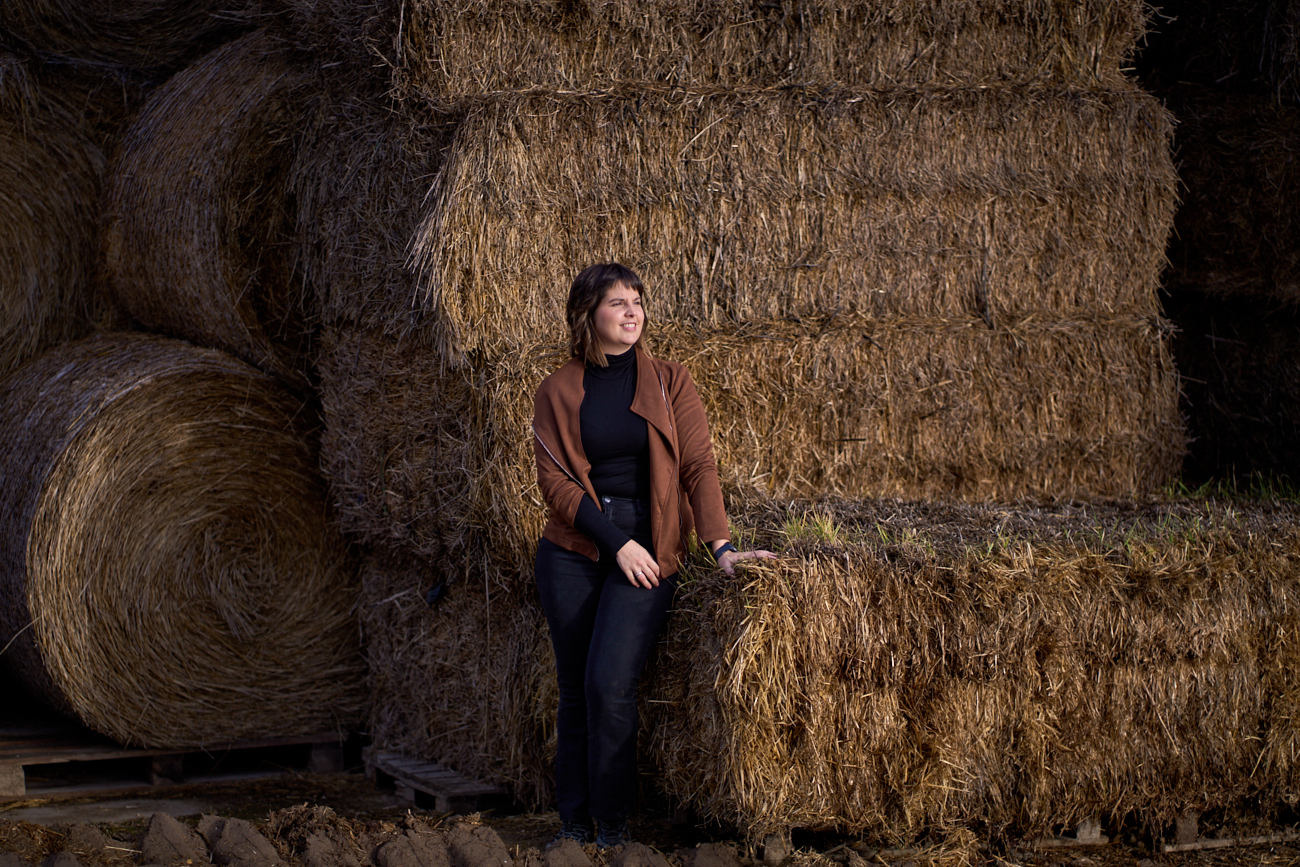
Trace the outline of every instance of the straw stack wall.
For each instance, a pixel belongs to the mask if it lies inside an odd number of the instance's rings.
[[[649,333],[652,351],[688,365],[706,406],[723,480],[783,497],[821,493],[1007,500],[1152,492],[1176,472],[1182,455],[1176,378],[1160,327],[1154,319],[1123,317],[1015,322],[990,330],[981,319],[870,319],[846,316],[703,331],[661,328]],[[531,430],[532,396],[542,378],[562,362],[563,345],[536,343],[497,363],[452,368],[422,345],[358,328],[330,328],[323,341],[321,390],[325,413],[324,467],[345,529],[362,539],[426,556],[463,558],[483,565],[507,585],[526,574],[546,512],[535,484]]]
[[[299,386],[306,383],[314,318],[313,305],[293,267],[292,242],[294,207],[286,188],[294,154],[294,133],[303,123],[312,79],[260,30],[222,47],[170,79],[152,98],[124,136],[113,165],[105,205],[102,261],[104,281],[112,295],[146,328],[228,351]]]
[[[731,513],[745,543],[777,549],[782,557],[725,580],[699,551],[686,567],[667,637],[643,684],[644,756],[654,764],[654,784],[702,814],[757,836],[784,827],[831,828],[901,841],[964,827],[1012,837],[1035,836],[1096,816],[1117,820],[1135,812],[1157,827],[1187,810],[1296,801],[1300,782],[1300,646],[1294,641],[1300,621],[1300,512],[1293,506],[1187,503],[1037,509],[896,501],[735,501]],[[545,628],[532,602],[471,581],[455,584],[447,601],[428,607],[420,597],[444,572],[433,558],[420,571],[372,561],[365,589],[372,669],[377,676],[376,737],[509,785],[538,804],[551,797],[547,768],[556,700]]]
[[[385,88],[367,77],[344,85],[327,77],[315,95],[290,174],[289,193],[295,207],[295,266],[327,322],[351,321],[350,315],[368,315],[370,306],[382,303],[388,322],[400,322],[402,331],[430,326],[429,317],[411,302],[417,296],[417,281],[407,262],[409,245],[423,215],[425,200],[460,115],[432,111],[405,111],[387,95]]]
[[[749,570],[743,583],[702,574],[681,598],[648,707],[664,707],[654,745],[668,788],[709,814],[760,831],[780,826],[886,828],[905,838],[931,826],[978,823],[1035,834],[1097,814],[1119,818],[1134,810],[1154,822],[1169,822],[1184,810],[1220,807],[1254,795],[1295,800],[1295,624],[1300,600],[1300,535],[1295,507],[1167,505],[1156,509],[1063,509],[1037,514],[998,508],[952,510],[883,503],[824,506],[810,517],[799,504],[737,515],[737,523],[757,528],[757,542],[786,548],[782,561]]]
[[[140,68],[176,69],[238,32],[242,20],[254,6],[250,0],[131,0],[130,4],[115,0],[7,0],[0,9],[0,32],[38,55],[57,55],[75,61]]]
[[[458,558],[414,558],[378,551],[363,562],[360,614],[369,673],[370,714],[367,729],[378,745],[446,764],[469,776],[506,785],[521,800],[543,809],[551,793],[557,699],[553,657],[544,618],[535,599],[486,589],[481,582],[467,582]],[[453,578],[443,600],[431,606],[424,600],[428,591],[447,578]]]
[[[93,305],[89,289],[97,241],[96,213],[105,160],[87,125],[70,104],[37,80],[31,65],[15,57],[0,55],[0,376],[47,348],[86,333],[90,329]]]
[[[573,274],[594,259],[616,259],[634,267],[655,293],[655,321],[708,327],[838,312],[876,317],[980,317],[993,325],[1035,314],[1053,317],[1106,313],[1156,315],[1159,274],[1177,183],[1169,154],[1170,120],[1156,100],[1134,89],[1101,92],[1009,88],[885,91],[646,92],[497,98],[473,107],[460,125],[430,196],[429,212],[413,246],[425,291],[415,302],[450,327],[449,343],[435,347],[446,357],[480,350],[489,359],[508,355],[562,321],[563,301]],[[409,319],[410,298],[356,298],[347,318],[399,331]],[[510,316],[501,316],[502,292],[511,298]]]
[[[390,0],[289,0],[290,18],[303,40],[319,44],[358,69],[390,68],[399,91],[436,101],[521,89],[584,90],[631,82],[687,87],[845,84],[872,87],[958,86],[1009,82],[1110,87],[1122,81],[1121,69],[1144,31],[1146,7],[1136,0],[1063,4],[1049,0],[1001,0],[993,3],[970,0],[871,0],[862,3],[819,0],[777,3],[659,0],[644,2],[557,3],[552,0],[420,0],[402,5]]]
[[[566,285],[593,258],[623,258],[639,270],[652,290],[651,318],[658,351],[691,367],[711,412],[725,477],[778,495],[840,494],[1000,498],[1116,495],[1155,490],[1175,472],[1181,449],[1175,382],[1155,295],[1174,195],[1166,113],[1144,94],[997,89],[990,91],[822,93],[772,92],[644,95],[637,110],[627,95],[510,97],[486,101],[469,111],[445,152],[415,250],[425,269],[416,292],[404,274],[374,280],[346,276],[349,256],[334,256],[321,365],[328,433],[322,451],[343,524],[360,538],[425,556],[497,557],[487,570],[509,585],[530,557],[543,512],[532,482],[529,418],[535,385],[556,365]]]
[[[121,334],[65,344],[18,370],[0,386],[0,614],[0,644],[5,662],[37,695],[121,743],[155,747],[215,746],[240,739],[307,734],[353,725],[360,716],[361,665],[353,610],[356,594],[356,569],[328,511],[311,434],[313,413],[271,378],[224,354],[153,336]]]

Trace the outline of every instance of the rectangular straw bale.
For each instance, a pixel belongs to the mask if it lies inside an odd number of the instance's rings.
[[[523,801],[540,807],[551,790],[551,762],[554,751],[554,717],[558,699],[552,654],[543,616],[532,598],[503,597],[457,575],[455,560],[412,557],[376,548],[363,563],[360,619],[365,641],[371,703],[369,730],[377,746],[446,764],[465,775],[506,785]],[[430,607],[424,599],[428,590],[447,577],[453,577],[444,600]]]
[[[1290,756],[1297,755],[1285,684],[1268,672],[1296,671],[1295,644],[1276,640],[1293,624],[1300,597],[1300,515],[1295,506],[1169,504],[1136,508],[1080,506],[1041,510],[878,501],[744,504],[732,499],[732,515],[747,543],[778,549],[783,558],[748,568],[742,581],[721,578],[702,556],[688,568],[646,707],[654,714],[654,757],[666,788],[699,811],[759,834],[784,826],[830,827],[910,838],[937,827],[978,824],[1033,835],[1095,815],[1119,817],[1134,810],[1152,821],[1168,821],[1184,810],[1228,806],[1260,793],[1295,800]],[[1265,754],[1262,732],[1277,733]]]
[[[327,78],[307,128],[303,130],[290,176],[297,235],[293,264],[313,293],[324,322],[335,321],[343,310],[392,326],[397,321],[407,330],[431,326],[410,303],[416,291],[416,277],[406,265],[408,244],[422,217],[424,199],[458,120],[435,112],[400,112],[383,87],[365,77],[342,84]]]
[[[472,559],[480,548],[467,521],[468,500],[477,476],[484,472],[483,437],[489,433],[474,414],[479,405],[473,392],[473,380],[464,369],[444,369],[430,353],[400,347],[379,333],[362,330],[327,329],[322,339],[318,365],[325,427],[322,437],[322,465],[341,526],[358,541],[404,547],[423,557]]]
[[[1269,698],[1267,724],[1264,734],[1263,778],[1268,781],[1273,795],[1293,809],[1300,804],[1300,666],[1294,662],[1300,655],[1300,606],[1291,606],[1273,628],[1269,637],[1269,652],[1262,667]],[[1300,574],[1300,562],[1293,563],[1294,570]]]
[[[873,86],[941,86],[1020,82],[1107,86],[1122,80],[1121,68],[1145,30],[1146,7],[1135,0],[1091,0],[1065,5],[1037,0],[989,3],[894,0],[843,2],[832,0],[777,4],[712,0],[559,4],[549,0],[474,0],[455,2],[416,0],[401,31],[406,62],[402,83],[428,98],[442,100],[528,88],[571,90],[600,88],[631,81],[686,87],[745,87],[793,84]]]
[[[1265,735],[1263,774],[1278,799],[1293,809],[1300,805],[1300,686],[1293,667],[1286,677],[1271,681],[1271,685],[1279,687],[1269,709],[1269,722]],[[1280,654],[1289,664],[1296,654]]]
[[[1057,506],[1050,509],[891,500],[781,501],[731,496],[729,504],[742,545],[763,545],[783,555],[727,580],[697,551],[688,563],[666,638],[643,683],[643,751],[658,786],[707,818],[724,820],[755,836],[781,827],[834,828],[901,840],[973,826],[1033,837],[1088,816],[1117,817],[1132,812],[1161,823],[1189,808],[1214,809],[1257,797],[1296,801],[1294,675],[1300,666],[1293,634],[1300,606],[1300,513],[1294,505],[1177,503]],[[549,797],[556,695],[545,626],[532,598],[457,578],[448,600],[432,608],[422,601],[425,589],[457,564],[377,555],[367,562],[363,607],[375,707],[376,743],[447,763],[544,803]]]
[[[1169,116],[1156,100],[1133,88],[1091,92],[1062,89],[994,87],[969,89],[868,91],[656,92],[501,97],[473,106],[460,125],[430,193],[428,211],[411,247],[422,276],[416,307],[447,324],[437,349],[450,358],[478,351],[494,358],[556,327],[572,275],[593,260],[616,259],[636,269],[655,295],[651,313],[659,322],[715,328],[752,321],[843,312],[871,316],[980,317],[992,323],[1046,312],[1057,316],[1120,310],[1156,315],[1159,272],[1175,199]],[[409,328],[411,297],[358,299],[346,313],[357,322],[386,310],[389,328]],[[499,305],[505,290],[515,303],[505,317]]]
[[[1245,653],[1229,663],[1178,662],[1155,665],[1065,665],[1053,673],[1051,691],[1038,694],[1021,712],[1017,755],[1024,764],[1023,809],[1029,825],[1074,824],[1099,812],[1120,816],[1138,810],[1149,819],[1169,824],[1186,810],[1237,803],[1261,788],[1255,772],[1262,753],[1260,737],[1266,693],[1256,660]]]
[[[656,328],[649,333],[653,351],[688,366],[706,407],[724,483],[786,497],[825,494],[1012,500],[1025,497],[1118,496],[1154,492],[1177,471],[1182,449],[1176,382],[1158,321],[1130,316],[1090,320],[1027,320],[990,330],[982,320],[841,318],[757,324],[743,329],[695,332],[684,328]],[[562,347],[552,342],[525,344],[494,362],[450,368],[426,347],[369,329],[328,329],[320,362],[326,426],[323,461],[344,527],[365,540],[400,546],[422,556],[479,556],[470,551],[488,551],[506,584],[528,566],[546,514],[535,481],[531,425],[533,395],[542,378],[562,362]]]

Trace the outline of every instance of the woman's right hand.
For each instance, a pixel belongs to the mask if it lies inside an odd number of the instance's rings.
[[[650,553],[635,540],[629,540],[616,554],[616,561],[619,567],[632,585],[649,589],[658,586],[660,578],[659,566]]]

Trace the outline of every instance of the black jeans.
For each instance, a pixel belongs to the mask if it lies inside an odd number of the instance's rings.
[[[559,691],[557,730],[556,783],[560,820],[610,823],[629,817],[635,808],[637,791],[636,747],[638,715],[636,694],[639,677],[666,621],[677,584],[677,575],[662,578],[654,590],[633,586],[610,558],[603,556],[596,562],[542,539],[536,557],[536,581],[556,657]],[[602,506],[613,522],[651,552],[649,504],[637,500],[602,497]]]

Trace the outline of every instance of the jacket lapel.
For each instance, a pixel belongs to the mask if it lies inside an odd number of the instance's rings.
[[[634,347],[637,354],[637,383],[634,398],[630,407],[633,412],[642,417],[659,432],[668,445],[671,452],[676,453],[676,433],[674,427],[674,421],[670,413],[665,387],[661,381],[654,361],[638,342]]]
[[[582,447],[580,421],[580,408],[585,395],[583,384],[584,367],[580,361],[571,359],[556,373],[562,379],[556,391],[557,417],[563,421],[559,433],[562,440],[560,446],[569,457],[573,465],[565,469],[584,481],[584,485],[598,502],[591,491],[588,479],[590,465]]]

